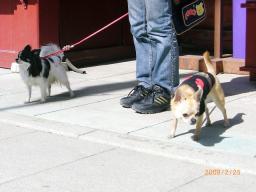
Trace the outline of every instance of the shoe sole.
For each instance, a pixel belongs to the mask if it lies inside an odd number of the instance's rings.
[[[125,108],[131,108],[132,106],[133,105],[128,105],[120,102],[120,105]]]
[[[122,105],[122,104],[120,105],[124,108],[131,108],[131,106],[126,105]]]
[[[132,108],[132,105],[136,102],[140,101],[139,99],[138,101],[134,101],[133,103],[129,105],[130,104],[127,104],[120,102],[120,105],[125,108]]]
[[[170,106],[163,108],[161,108],[153,110],[142,110],[136,109],[133,105],[131,108],[136,112],[140,114],[153,114],[162,112],[166,111],[170,109]]]

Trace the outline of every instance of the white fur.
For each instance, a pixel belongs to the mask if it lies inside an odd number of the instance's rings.
[[[19,64],[15,62],[14,61],[11,65],[11,72],[14,73],[19,73]]]
[[[51,89],[51,85],[56,82],[57,82],[65,86],[66,86],[70,93],[71,98],[74,95],[72,89],[71,91],[70,85],[66,71],[66,69],[65,65],[62,65],[60,57],[54,56],[50,58],[54,59],[54,62],[50,62],[50,68],[49,75],[47,79],[43,78],[44,66],[45,68],[44,64],[40,76],[36,77],[29,76],[28,71],[28,67],[31,65],[28,63],[23,61],[19,61],[20,70],[20,74],[22,79],[25,83],[28,89],[29,96],[28,97],[28,101],[26,102],[30,102],[31,96],[31,87],[34,86],[39,86],[41,91],[41,101],[43,102],[46,100],[47,92],[50,97]],[[56,45],[52,44],[50,44],[46,46],[42,46],[41,49],[40,56],[42,57],[61,49]],[[63,57],[63,53],[59,56]]]

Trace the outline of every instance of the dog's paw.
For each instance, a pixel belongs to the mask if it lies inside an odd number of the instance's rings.
[[[71,98],[75,97],[75,96],[74,92],[70,92],[70,96]]]
[[[211,126],[213,124],[211,122],[207,122],[206,125],[207,126]]]
[[[42,104],[46,103],[46,100],[40,100],[41,105]]]
[[[193,135],[192,138],[194,141],[199,141],[199,136],[197,135]]]
[[[175,135],[170,135],[166,138],[168,139],[172,139],[175,138]]]
[[[40,101],[40,103],[45,103],[46,102],[46,98],[41,98]]]
[[[230,127],[230,123],[227,119],[227,121],[224,121],[224,127],[226,128]]]

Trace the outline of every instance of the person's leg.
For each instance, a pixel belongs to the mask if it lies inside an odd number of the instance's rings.
[[[129,19],[131,28],[131,32],[133,36],[134,43],[136,51],[136,79],[138,80],[139,84],[139,85],[143,85],[144,87],[149,88],[152,86],[152,61],[153,57],[152,56],[152,51],[149,38],[148,37],[147,31],[146,14],[146,7],[145,3],[149,0],[128,0]]]
[[[126,97],[121,98],[120,103],[123,107],[130,108],[134,103],[142,100],[146,96],[147,96],[150,91],[149,89],[152,87],[151,70],[152,63],[151,58],[152,58],[151,53],[150,41],[149,41],[146,29],[147,24],[146,23],[146,15],[145,0],[128,0],[129,19],[131,27],[131,32],[133,36],[134,43],[136,51],[136,77],[139,85],[134,88]]]
[[[178,86],[179,82],[179,59],[178,46],[175,29],[172,21],[171,0],[145,0],[146,4],[147,32],[150,40],[153,53],[152,55],[155,56],[152,71],[152,78],[153,84],[158,85],[166,89],[171,92],[174,87]]]
[[[178,52],[178,45],[176,37],[176,33],[172,22],[171,13],[171,0],[146,0],[145,3],[146,7],[146,11],[147,35],[150,42],[149,44],[151,52],[150,53],[151,69],[152,91],[149,95],[142,100],[133,104],[132,107],[136,112],[143,113],[155,113],[163,111],[169,108],[171,96],[170,95],[175,87],[179,85],[179,75]]]

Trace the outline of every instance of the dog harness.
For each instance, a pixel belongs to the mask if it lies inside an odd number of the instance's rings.
[[[205,111],[205,100],[210,91],[214,85],[215,83],[215,79],[213,75],[209,73],[205,73],[199,72],[194,75],[189,77],[182,82],[181,85],[185,85],[184,84],[188,85],[192,88],[193,88],[196,93],[200,87],[203,91],[203,94],[201,98],[200,103],[199,116],[203,114]]]

